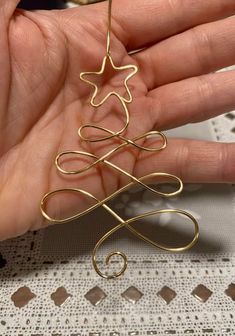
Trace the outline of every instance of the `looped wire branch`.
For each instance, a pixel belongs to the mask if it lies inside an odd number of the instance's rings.
[[[105,260],[106,265],[110,265],[111,259],[115,256],[121,257],[123,263],[121,269],[111,274],[106,274],[99,269],[97,261],[97,254],[100,247],[107,239],[120,229],[125,228],[138,238],[155,247],[170,252],[181,252],[191,248],[195,244],[198,239],[199,233],[199,228],[196,219],[188,212],[178,209],[162,209],[154,210],[125,220],[106,204],[109,200],[113,199],[121,193],[135,185],[139,185],[150,192],[159,197],[170,197],[178,195],[183,189],[183,183],[177,176],[162,172],[156,172],[137,178],[118,166],[109,161],[112,155],[128,146],[131,146],[138,150],[150,152],[157,152],[163,150],[167,145],[167,140],[165,135],[161,132],[154,130],[130,139],[122,134],[128,129],[130,118],[128,106],[133,100],[127,81],[139,71],[136,65],[115,66],[111,54],[111,46],[112,0],[108,0],[108,20],[107,39],[106,54],[102,63],[101,70],[96,72],[81,72],[80,79],[93,87],[94,91],[90,102],[91,106],[98,108],[104,104],[104,102],[112,96],[116,96],[125,115],[125,121],[123,126],[120,130],[115,132],[102,126],[91,124],[87,124],[80,127],[78,131],[78,135],[81,140],[88,143],[103,142],[115,138],[121,143],[100,158],[92,153],[73,150],[60,152],[56,157],[55,162],[57,170],[64,175],[77,175],[90,170],[99,165],[105,165],[126,176],[132,181],[129,184],[119,189],[104,199],[100,200],[90,193],[82,189],[68,188],[55,190],[46,194],[41,201],[41,212],[44,217],[51,222],[56,222],[63,223],[77,219],[96,209],[97,207],[101,207],[110,214],[117,220],[118,224],[113,228],[102,236],[96,244],[92,253],[92,263],[95,270],[99,276],[108,279],[116,278],[124,274],[128,263],[127,257],[123,252],[115,251],[108,254]],[[174,247],[159,243],[147,237],[134,228],[135,223],[146,218],[167,213],[177,214],[188,219],[193,225],[194,231],[192,239],[186,245]],[[80,194],[92,200],[94,204],[83,211],[79,211],[77,214],[63,218],[55,218],[49,215],[47,211],[47,203],[49,199],[65,192]],[[107,61],[115,71],[128,70],[132,70],[130,74],[125,78],[124,84],[128,97],[124,97],[114,91],[110,91],[99,103],[95,102],[98,91],[98,86],[93,82],[87,78],[91,75],[103,75]],[[78,160],[84,157],[91,158],[93,162],[77,169],[67,170],[62,167],[61,159],[67,156]],[[161,178],[165,181],[170,181],[176,183],[176,190],[169,192],[165,192],[155,186],[149,186],[148,180],[157,179]],[[100,131],[108,135],[99,137],[91,137],[83,135],[86,129],[96,131]],[[158,139],[156,147],[149,147],[138,143],[138,141],[145,142],[149,137]]]

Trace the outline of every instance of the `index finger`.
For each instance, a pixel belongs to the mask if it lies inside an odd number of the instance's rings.
[[[133,50],[138,48],[142,48],[146,46],[157,42],[172,35],[179,33],[197,25],[221,19],[235,14],[235,0],[147,0],[146,1],[140,0],[119,0],[113,2],[113,31],[123,43],[128,50]],[[105,3],[96,5],[97,9],[106,6]]]
[[[173,139],[169,139],[167,148],[158,153],[150,153],[142,152],[137,160],[133,175],[136,176],[141,176],[149,174],[154,171],[161,172],[165,172],[176,175],[185,182],[210,183],[234,183],[235,179],[235,143],[222,143],[185,139]]]

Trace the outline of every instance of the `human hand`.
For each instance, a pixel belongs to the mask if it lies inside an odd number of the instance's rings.
[[[0,191],[0,238],[4,239],[22,234],[29,230],[41,228],[45,223],[39,209],[41,198],[46,192],[60,188],[75,187],[86,190],[101,199],[126,183],[127,179],[113,172],[97,170],[74,178],[61,176],[55,169],[54,158],[59,152],[67,149],[88,150],[77,136],[76,131],[81,125],[92,121],[93,115],[88,105],[91,88],[79,80],[79,72],[98,70],[105,54],[106,38],[107,4],[103,3],[74,9],[58,11],[39,11],[31,12],[15,10],[18,0],[0,0],[0,81],[1,85],[0,100]],[[235,105],[235,72],[211,73],[216,70],[235,63],[235,18],[230,16],[235,13],[235,0],[134,0],[120,0],[113,3],[112,54],[117,65],[136,64],[140,69],[135,78],[130,80],[134,102],[128,106],[131,119],[128,135],[132,137],[154,129],[163,130],[193,122],[199,122],[233,109]],[[152,155],[130,151],[112,157],[112,162],[116,162],[133,175],[140,176],[156,171],[174,174],[188,182],[235,182],[235,145],[179,139],[170,139],[166,150]],[[105,116],[101,123],[112,129],[117,119],[111,114]],[[91,150],[98,156],[106,152],[110,146],[96,146]],[[61,214],[75,204],[69,200],[60,204]],[[131,55],[127,52],[143,49]],[[118,83],[118,76],[113,83]]]

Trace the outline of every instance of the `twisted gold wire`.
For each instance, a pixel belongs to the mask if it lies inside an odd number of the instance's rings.
[[[125,103],[121,98],[119,95],[114,92],[110,92],[113,93],[111,94],[117,96],[117,97],[121,103],[124,111],[125,113],[125,123],[124,125],[119,131],[113,132],[105,128],[95,125],[89,124],[81,126],[78,130],[78,134],[81,140],[83,140],[89,142],[99,142],[103,141],[108,140],[117,136],[119,136],[126,130],[129,125],[130,118],[129,116],[129,112]],[[87,138],[82,136],[82,132],[84,128],[98,129],[110,134],[109,136],[94,139],[90,138],[90,139]],[[101,106],[103,103],[102,104],[100,103],[96,105],[91,101],[92,106],[97,107]],[[95,91],[97,95],[98,88]]]
[[[192,247],[198,239],[199,235],[199,228],[196,219],[188,212],[178,209],[160,209],[144,213],[140,215],[125,220],[118,215],[114,210],[109,207],[106,203],[134,185],[140,185],[145,189],[159,196],[166,197],[171,197],[180,193],[183,189],[183,184],[180,178],[171,174],[160,172],[153,173],[137,178],[118,166],[109,161],[110,157],[118,151],[122,150],[127,146],[132,146],[136,149],[149,152],[157,152],[164,149],[168,143],[166,137],[162,132],[156,131],[151,131],[138,136],[132,139],[123,136],[129,125],[130,117],[127,105],[133,101],[132,95],[128,86],[128,80],[135,75],[138,70],[137,65],[116,66],[113,61],[110,50],[111,42],[112,0],[108,0],[108,20],[107,39],[106,54],[103,59],[100,71],[94,72],[81,72],[80,79],[93,87],[94,91],[92,95],[90,103],[93,107],[97,108],[104,104],[106,100],[112,96],[116,96],[120,103],[125,115],[125,121],[124,125],[120,130],[115,132],[104,127],[91,124],[87,124],[80,127],[78,131],[78,135],[81,140],[89,143],[106,141],[113,138],[117,138],[121,143],[107,153],[100,157],[88,152],[78,151],[63,151],[56,156],[55,163],[57,170],[61,173],[67,175],[77,175],[103,164],[108,166],[129,178],[131,182],[125,186],[119,189],[104,199],[100,200],[90,193],[82,189],[70,188],[65,188],[52,191],[45,194],[41,202],[40,207],[42,215],[50,222],[64,223],[73,220],[77,219],[83,216],[101,206],[118,221],[118,224],[101,237],[94,247],[92,254],[92,263],[97,274],[106,279],[112,279],[120,276],[125,272],[128,263],[126,255],[122,252],[116,251],[109,253],[105,260],[108,266],[113,256],[119,256],[123,260],[123,264],[120,270],[109,275],[103,272],[99,269],[96,256],[99,248],[110,236],[119,230],[124,227],[138,238],[155,247],[170,252],[182,252]],[[193,223],[194,233],[190,242],[183,246],[173,247],[155,242],[138,231],[133,226],[137,221],[148,217],[167,213],[177,214],[185,217]],[[71,216],[63,218],[56,218],[52,217],[47,213],[46,206],[49,199],[64,192],[81,194],[93,200],[95,204]],[[98,91],[98,86],[93,82],[87,78],[91,75],[103,75],[108,61],[115,71],[128,70],[132,72],[125,78],[124,85],[128,97],[126,98],[114,91],[109,92],[100,102],[96,103],[95,101]],[[93,162],[75,170],[64,170],[60,164],[61,158],[69,155],[74,155],[76,159],[87,157],[93,159]],[[164,182],[170,180],[176,184],[176,190],[169,192],[160,191],[156,186],[152,187],[147,184],[154,179],[157,180],[162,177]],[[150,137],[155,137],[161,140],[159,146],[150,148],[146,146],[138,144],[137,141],[143,142]],[[92,138],[83,135],[84,129],[89,129],[101,131],[107,134],[106,136]]]
[[[145,187],[146,183],[142,183],[142,181],[149,180],[155,178],[161,177],[175,181],[178,185],[177,191],[167,193],[162,192],[155,190],[157,189],[150,188],[150,191],[164,197],[170,197],[175,196],[181,192],[183,188],[183,183],[177,176],[166,173],[162,173],[156,172],[141,177],[136,181],[131,182],[116,191],[101,201],[98,200],[95,196],[88,192],[81,189],[71,188],[65,188],[52,191],[45,194],[41,201],[41,206],[40,204],[41,211],[44,217],[51,222],[58,223],[65,223],[79,218],[94,210],[95,209],[113,199],[123,192],[131,188],[136,184],[140,184]],[[65,219],[54,218],[49,215],[46,210],[46,205],[48,200],[52,197],[57,194],[63,193],[64,192],[68,192],[79,193],[89,197],[93,200],[97,202],[96,204],[79,213],[69,217],[63,218]],[[88,153],[91,158],[94,154]],[[119,217],[117,214],[117,218]]]
[[[178,209],[164,209],[146,212],[146,213],[133,217],[127,220],[122,219],[118,214],[109,207],[106,203],[107,202],[129,188],[134,184],[132,181],[131,183],[118,190],[114,193],[108,197],[103,200],[99,200],[89,192],[79,189],[72,189],[72,188],[56,190],[45,195],[41,203],[41,210],[45,218],[52,222],[63,223],[76,219],[92,211],[98,207],[101,206],[108,212],[116,219],[121,223],[119,224],[102,236],[95,246],[92,253],[92,261],[94,268],[98,274],[104,278],[108,279],[112,279],[121,275],[125,272],[127,265],[127,258],[125,254],[119,251],[111,252],[106,258],[106,264],[109,264],[111,257],[116,255],[120,256],[123,260],[123,266],[121,270],[110,275],[103,273],[99,270],[98,265],[96,259],[96,255],[99,248],[110,236],[121,228],[125,227],[137,237],[141,239],[147,243],[152,245],[157,248],[167,251],[172,252],[181,252],[186,250],[190,248],[195,244],[198,239],[199,233],[199,229],[198,224],[196,220],[192,215],[185,211]],[[139,232],[130,225],[138,220],[162,213],[174,213],[182,215],[190,219],[194,226],[194,232],[193,239],[187,244],[183,246],[175,247],[170,247],[165,244],[161,244],[157,243]],[[73,192],[80,193],[89,197],[97,203],[84,211],[79,213],[76,215],[63,219],[58,219],[50,217],[45,210],[44,206],[47,200],[55,194],[65,192]],[[159,173],[155,173],[144,176],[140,179],[145,179],[151,177],[154,175],[158,176]],[[169,173],[165,175],[169,178]]]

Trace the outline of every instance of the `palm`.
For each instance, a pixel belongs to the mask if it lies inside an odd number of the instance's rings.
[[[72,30],[76,27],[76,20],[72,18],[73,13],[64,11],[60,17],[60,21],[70,20],[70,27],[60,26],[58,20],[58,13],[50,12],[44,14],[22,13],[16,13],[9,37],[11,48],[11,68],[13,72],[12,95],[14,99],[4,116],[8,120],[7,128],[1,134],[1,142],[3,146],[1,156],[1,161],[3,168],[1,175],[1,197],[7,196],[6,202],[3,231],[7,235],[20,234],[30,228],[40,227],[43,223],[39,211],[39,206],[42,195],[53,188],[71,186],[71,180],[63,180],[58,174],[54,165],[55,155],[60,151],[66,149],[83,150],[82,145],[76,133],[77,129],[84,121],[89,122],[88,117],[81,112],[88,100],[90,89],[79,80],[79,73],[85,69],[95,69],[101,65],[97,60],[101,60],[104,52],[105,34],[105,27],[103,27],[103,41],[97,42],[99,29],[91,31],[80,37],[81,31],[76,32]],[[92,177],[84,178],[72,182],[76,186],[83,187],[94,192],[99,197],[103,197],[106,191],[100,173],[96,172]],[[120,59],[130,60],[124,47],[120,45]],[[80,23],[82,31],[89,30],[88,21],[83,18]],[[30,30],[30,41],[26,40],[27,36],[18,34]],[[83,43],[84,39],[88,42],[89,50],[84,49]],[[113,180],[109,188],[113,189],[118,181]],[[140,80],[135,90],[143,85]],[[97,190],[91,190],[92,185],[97,186]],[[11,212],[16,206],[20,211]],[[47,41],[42,30],[49,36]],[[89,58],[88,53],[97,51]],[[111,129],[112,117],[109,124]],[[5,55],[7,59],[10,55]]]
[[[91,88],[80,81],[79,72],[99,69],[105,52],[106,26],[106,7],[102,5],[92,7],[58,12],[17,12],[12,16],[8,35],[9,49],[3,37],[1,43],[5,51],[0,57],[2,68],[0,72],[1,77],[0,108],[1,137],[0,162],[0,202],[2,211],[0,217],[1,226],[0,237],[5,238],[21,234],[28,230],[41,227],[43,223],[39,208],[41,198],[47,191],[67,187],[77,187],[88,190],[99,198],[115,190],[118,185],[126,182],[123,178],[109,171],[105,172],[106,177],[98,170],[75,179],[63,178],[56,170],[54,164],[55,155],[65,149],[80,150],[87,149],[78,137],[76,131],[79,126],[93,121],[92,113],[89,112],[87,106]],[[132,85],[132,91],[135,101],[130,107],[131,120],[129,136],[134,136],[150,130],[157,124],[158,118],[154,118],[153,105],[158,106],[159,98],[156,92],[156,84],[151,86],[145,78],[145,71],[140,71]],[[115,60],[121,64],[128,64],[132,63],[142,65],[142,57],[137,54],[132,57],[128,55],[122,39],[115,34],[112,41],[112,47],[115,52]],[[140,174],[152,171],[155,167],[143,168],[136,161],[136,153],[128,152],[121,155],[122,167],[132,173]],[[170,143],[169,151],[161,154],[161,167],[171,173],[177,173],[169,161],[169,153],[175,144]],[[175,79],[158,84],[160,95],[167,94],[169,87],[162,84],[171,84]],[[113,130],[114,118],[111,114],[105,118],[105,126]],[[167,128],[167,122],[172,126],[177,126],[178,121],[171,121],[166,118],[158,127]],[[99,146],[92,148],[98,156],[108,149]],[[188,122],[179,117],[181,124]],[[102,9],[98,16],[96,7]],[[112,159],[120,162],[120,156]],[[184,79],[184,75],[179,74],[179,79]],[[164,109],[164,100],[161,104],[161,109]],[[165,64],[158,64],[160,69]],[[64,203],[65,209],[69,205]]]

